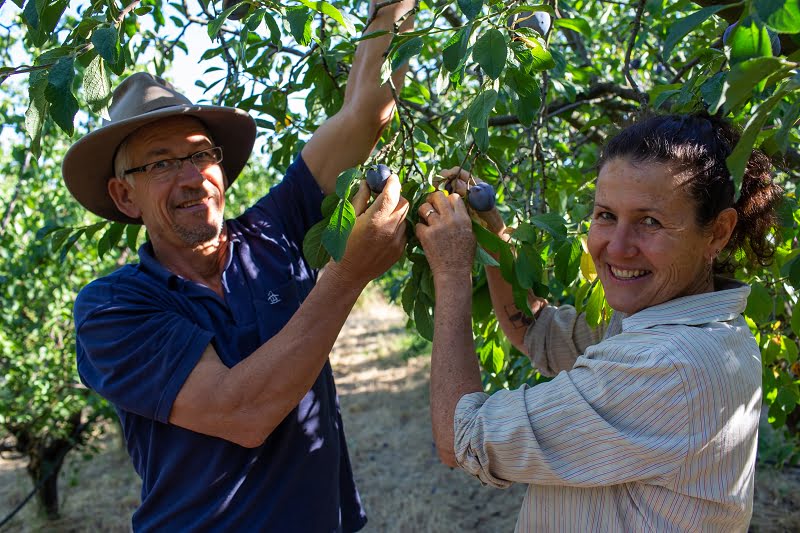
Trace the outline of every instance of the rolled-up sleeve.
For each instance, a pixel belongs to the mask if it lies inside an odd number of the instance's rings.
[[[595,328],[590,327],[586,321],[584,313],[578,313],[574,307],[569,305],[547,306],[542,309],[536,320],[527,330],[524,338],[524,342],[533,366],[543,375],[553,377],[561,371],[571,369],[579,355],[584,353],[588,347],[600,342],[606,332],[611,330],[611,325],[618,323],[614,318],[607,328],[604,323]]]
[[[673,475],[688,453],[688,404],[680,374],[670,360],[662,354],[651,353],[610,361],[578,357],[574,368],[545,383],[512,391],[502,390],[490,396],[482,393],[464,395],[457,405],[454,420],[454,447],[458,464],[484,483],[497,487],[506,487],[512,482],[590,487],[644,480],[664,480]]]

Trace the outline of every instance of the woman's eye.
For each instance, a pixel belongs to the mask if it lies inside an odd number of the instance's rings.
[[[657,220],[652,217],[648,216],[643,219],[642,222],[645,226],[652,227],[658,227],[661,225],[660,224]]]
[[[608,212],[603,211],[601,212],[596,213],[595,217],[597,220],[608,221],[613,221],[614,219],[614,215]]]

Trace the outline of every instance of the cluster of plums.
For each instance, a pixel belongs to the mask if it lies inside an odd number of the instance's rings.
[[[467,196],[468,201],[471,207],[477,211],[482,212],[489,211],[495,207],[496,201],[495,190],[490,184],[481,182],[474,185],[468,189]],[[365,177],[368,185],[373,193],[380,194],[383,190],[388,179],[392,173],[387,165],[377,164],[366,171]],[[453,192],[450,182],[445,185],[445,190],[451,193]]]

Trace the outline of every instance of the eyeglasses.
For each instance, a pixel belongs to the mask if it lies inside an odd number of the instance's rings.
[[[189,160],[196,167],[198,171],[202,171],[213,165],[219,164],[223,159],[223,152],[222,147],[213,147],[208,149],[200,151],[184,157],[176,158],[170,158],[152,162],[142,166],[125,170],[123,174],[126,175],[137,173],[147,173],[151,179],[165,179],[181,169],[183,162]]]

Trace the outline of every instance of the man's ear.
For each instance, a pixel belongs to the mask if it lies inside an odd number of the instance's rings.
[[[127,180],[115,177],[111,177],[107,183],[108,192],[117,207],[121,212],[130,217],[136,219],[141,217],[141,211],[134,201],[132,195],[132,186]]]

